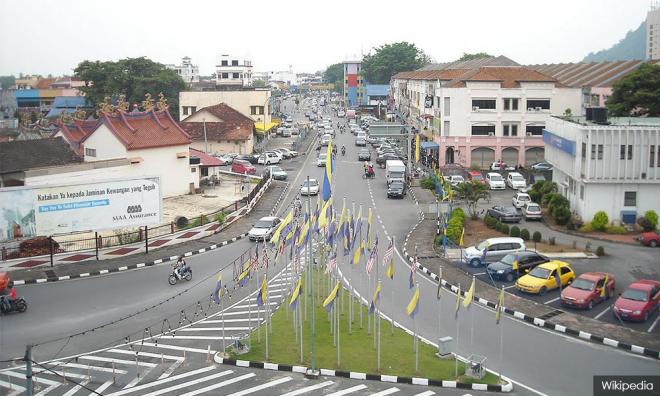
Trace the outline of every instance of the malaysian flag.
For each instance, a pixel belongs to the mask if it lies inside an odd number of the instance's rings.
[[[325,274],[328,274],[332,272],[337,265],[337,255],[336,250],[334,253],[329,259],[326,267]]]
[[[374,245],[372,249],[369,257],[366,264],[366,270],[368,275],[371,275],[371,273],[377,260],[378,252],[377,254],[378,248],[378,238],[377,236]]]
[[[262,267],[268,269],[269,263],[268,251],[267,250],[266,243],[265,240],[262,246],[263,247],[262,258]]]
[[[251,270],[253,271],[257,271],[259,263],[259,260],[258,247],[255,247],[255,252],[254,256],[251,256],[252,261],[251,264]]]
[[[390,243],[383,257],[383,265],[385,265],[389,264],[393,257],[394,249],[394,247],[393,240],[390,240]]]

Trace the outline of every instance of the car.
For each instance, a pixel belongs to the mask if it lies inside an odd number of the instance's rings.
[[[242,155],[238,155],[235,159],[242,160],[249,162],[251,164],[257,164],[259,156],[258,155],[244,154],[240,154]]]
[[[511,172],[507,175],[506,180],[506,184],[512,189],[516,190],[520,189],[524,189],[528,186],[524,178],[520,173],[516,172]]]
[[[309,178],[311,179],[309,179],[304,181],[301,186],[300,193],[302,195],[318,195],[319,191],[319,184],[318,180]]]
[[[385,153],[387,154],[379,155],[375,162],[382,168],[384,168],[387,161],[390,160],[399,160],[403,159],[399,156],[395,154],[391,153]]]
[[[444,176],[445,181],[449,183],[452,187],[456,187],[460,184],[465,182],[465,180],[463,176],[457,175],[447,175],[449,176]]]
[[[273,165],[265,167],[262,173],[263,176],[268,176],[272,175],[272,178],[276,180],[285,180],[289,177],[288,176],[287,172],[282,169],[281,167],[277,166],[271,166]]]
[[[573,270],[569,264],[565,262],[556,260],[551,261],[538,265],[527,274],[519,278],[515,284],[516,289],[522,292],[541,295],[545,295],[547,291],[555,289],[559,287],[557,280],[557,271],[559,271],[559,277],[561,286],[563,287],[573,282],[576,276]]]
[[[323,135],[323,136],[320,143],[322,147],[324,147],[328,146],[331,140],[331,136],[327,135]]]
[[[534,251],[521,251],[516,253],[512,253],[505,256],[499,261],[488,264],[487,271],[491,278],[511,282],[516,279],[522,274],[525,274],[538,265],[551,261],[548,258]],[[513,270],[513,263],[517,260],[518,264],[518,270]]]
[[[393,181],[388,185],[387,192],[387,198],[403,198],[406,194],[406,185],[404,182],[400,181]]]
[[[614,293],[616,282],[613,274],[601,272],[588,272],[580,275],[568,286],[562,290],[560,297],[562,305],[574,308],[592,309],[596,304],[609,299]]]
[[[361,147],[365,147],[366,146],[366,142],[365,138],[359,137],[355,139],[355,146]]]
[[[542,211],[540,205],[536,203],[532,202],[527,202],[522,208],[522,214],[525,220],[542,220]]]
[[[543,161],[531,165],[531,169],[538,171],[548,171],[553,170],[553,165],[547,162]]]
[[[237,173],[243,174],[252,175],[256,174],[256,168],[249,162],[244,160],[234,159],[232,163],[231,170],[232,172]]]
[[[496,237],[487,239],[474,246],[466,247],[462,252],[462,261],[467,264],[474,267],[482,266],[488,263],[498,261],[508,254],[526,250],[525,242],[520,238],[512,237]]]
[[[265,152],[259,156],[258,163],[259,164],[268,165],[272,164],[276,164],[280,162],[280,157],[276,154],[273,152]]]
[[[291,128],[283,128],[281,136],[284,137],[290,137],[292,136],[292,132]]]
[[[491,170],[496,170],[500,171],[504,170],[511,171],[515,170],[515,167],[507,165],[507,164],[500,160],[501,161],[498,161],[492,162],[489,168]]]
[[[522,216],[514,206],[508,207],[496,205],[492,207],[487,210],[487,215],[493,217],[501,222],[512,222],[516,223],[521,222]]]
[[[376,141],[377,143],[377,139],[373,137],[369,136],[368,135],[365,139],[367,143],[373,145]]]
[[[617,299],[614,304],[613,310],[615,316],[623,320],[634,321],[645,321],[654,315],[660,305],[660,282],[656,280],[639,279],[633,282],[628,287]]]
[[[530,196],[526,193],[517,192],[512,198],[512,203],[515,208],[521,208],[527,203],[532,201]]]
[[[275,153],[280,159],[281,160],[285,159],[289,159],[290,157],[289,153],[284,151],[280,149],[272,149],[265,152]]]
[[[297,157],[299,152],[285,148],[276,148],[275,150],[282,152],[284,155],[288,154],[288,157],[285,156],[285,158],[290,158]]]
[[[318,157],[316,161],[316,163],[318,167],[325,167],[326,165],[327,153],[323,152],[321,152]]]
[[[637,238],[638,242],[643,245],[654,247],[660,246],[660,234],[656,231],[648,231],[650,232],[645,232],[641,234]]]
[[[252,241],[266,241],[270,239],[280,223],[281,219],[277,217],[269,216],[260,219],[255,223],[248,233],[248,238]]]
[[[360,149],[358,152],[358,161],[370,161],[371,159],[371,154],[369,150],[365,148],[366,149]]]
[[[489,172],[486,176],[486,181],[489,187],[489,189],[493,190],[496,189],[500,189],[504,190],[506,188],[504,180],[500,174],[499,173]]]
[[[479,183],[486,184],[486,182],[481,172],[474,170],[470,170],[472,171],[468,171],[467,177],[469,181],[477,182]]]
[[[346,116],[346,113],[343,111],[338,111],[337,113],[337,117],[342,118]]]

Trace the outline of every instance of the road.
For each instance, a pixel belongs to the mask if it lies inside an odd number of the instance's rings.
[[[88,352],[121,341],[130,333],[130,341],[143,337],[145,328],[151,324],[153,330],[167,325],[162,318],[168,318],[171,326],[176,328],[184,311],[187,320],[202,319],[201,313],[194,317],[195,301],[206,302],[215,284],[216,270],[255,244],[244,240],[220,249],[188,258],[194,270],[194,281],[169,287],[166,282],[169,266],[160,266],[94,278],[23,287],[18,290],[30,301],[30,310],[26,314],[3,317],[0,321],[0,360],[21,356],[26,343],[37,343],[65,336],[61,341],[37,347],[34,352],[37,360]],[[383,280],[382,311],[410,329],[416,326],[421,336],[432,341],[445,334],[454,337],[454,348],[461,355],[479,354],[487,357],[486,366],[516,381],[516,394],[530,394],[532,389],[544,394],[559,395],[591,394],[592,374],[656,374],[660,366],[656,361],[547,331],[507,317],[503,318],[500,327],[495,326],[493,311],[473,304],[469,311],[461,310],[458,323],[453,312],[455,297],[447,292],[439,303],[436,299],[436,284],[418,274],[417,278],[421,292],[421,305],[415,323],[403,313],[412,293],[408,286],[409,265],[397,254],[394,280]],[[362,205],[365,218],[368,205],[375,211],[374,225],[380,236],[381,258],[386,244],[384,236],[394,236],[401,242],[417,218],[417,208],[410,199],[388,200],[385,196],[384,172],[378,170],[376,179],[368,182],[362,178],[352,134],[337,134],[337,144],[347,146],[347,157],[337,157],[334,196],[338,206],[343,196],[351,204]],[[370,295],[368,280],[363,268],[341,263],[341,267],[361,295]],[[157,307],[113,325],[70,339],[66,335],[100,325],[166,300],[171,297],[175,298]],[[292,185],[297,185],[306,175],[321,179],[323,170],[308,159]],[[211,341],[189,340],[176,345],[204,350]],[[247,289],[238,289],[232,298],[239,299],[248,295]],[[504,342],[503,355],[501,360],[499,342],[501,328]],[[229,268],[223,272],[223,279],[231,279],[233,271]],[[292,195],[288,195],[285,204],[290,202]],[[273,276],[280,267],[271,269]]]

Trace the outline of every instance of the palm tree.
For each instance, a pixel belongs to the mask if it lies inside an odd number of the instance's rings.
[[[472,219],[478,219],[477,207],[479,200],[489,199],[490,195],[486,185],[477,181],[467,181],[457,185],[456,190],[457,196],[461,199],[465,201],[469,213]]]

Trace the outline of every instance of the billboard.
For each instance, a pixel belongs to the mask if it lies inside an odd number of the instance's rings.
[[[156,177],[105,181],[92,183],[38,187],[25,187],[11,188],[0,191],[0,241],[26,238],[41,235],[46,236],[64,233],[133,227],[161,223],[161,202],[160,179]]]

